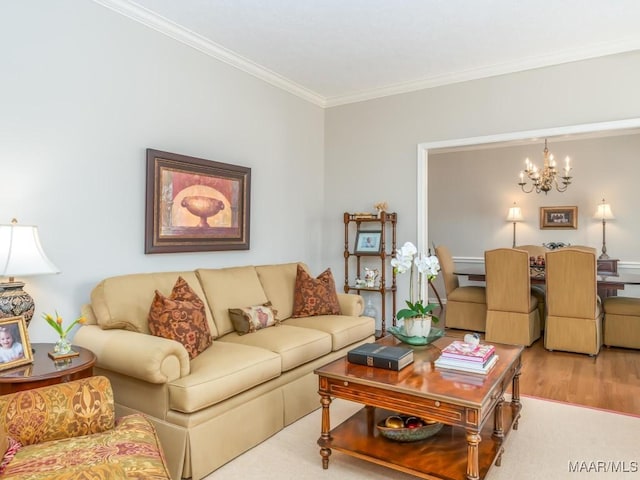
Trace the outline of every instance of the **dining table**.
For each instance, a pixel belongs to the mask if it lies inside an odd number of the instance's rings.
[[[624,290],[625,285],[640,285],[640,274],[630,273],[624,273],[610,274],[598,273],[596,277],[597,281],[598,295],[602,298],[610,296],[617,296],[618,290]],[[469,281],[475,281],[484,282],[486,278],[484,264],[475,264],[473,265],[457,266],[454,274],[458,276],[463,276],[467,277]],[[545,285],[544,267],[530,267],[531,277],[531,284],[538,284]]]

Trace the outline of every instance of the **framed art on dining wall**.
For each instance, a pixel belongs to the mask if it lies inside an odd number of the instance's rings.
[[[248,250],[250,243],[250,196],[251,168],[233,165],[151,149],[147,149],[146,207],[145,222],[145,253],[163,253],[238,250]]]
[[[9,317],[0,319],[0,370],[10,369],[21,365],[28,364],[33,362],[33,354],[29,340],[28,333],[24,316],[18,316],[14,317]]]
[[[577,229],[577,217],[578,213],[577,206],[563,206],[561,207],[540,207],[540,229]]]

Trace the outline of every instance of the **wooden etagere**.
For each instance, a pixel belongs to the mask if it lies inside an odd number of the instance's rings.
[[[355,291],[359,294],[366,292],[380,293],[381,297],[381,330],[377,332],[377,337],[386,335],[387,319],[387,296],[391,295],[391,312],[389,316],[394,327],[396,323],[396,275],[390,264],[390,259],[394,256],[396,249],[396,236],[397,214],[393,213],[382,212],[378,215],[374,214],[350,213],[344,212],[344,256],[345,268],[344,293]],[[379,252],[373,253],[356,253],[355,243],[359,231],[381,231]],[[355,284],[357,278],[363,279],[365,267],[378,269],[380,273],[379,281],[375,287],[366,287]],[[363,257],[370,261],[363,263]]]

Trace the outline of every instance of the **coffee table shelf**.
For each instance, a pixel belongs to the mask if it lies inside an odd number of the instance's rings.
[[[399,413],[379,408],[364,407],[331,431],[330,448],[337,451],[422,478],[431,479],[466,479],[467,461],[467,446],[466,433],[463,428],[446,425],[435,435],[427,439],[414,442],[397,442],[384,438],[376,428],[377,423],[390,415]],[[482,440],[479,444],[479,478],[484,479],[490,468],[502,453],[502,444],[504,439],[493,438],[493,422],[488,420],[481,432]],[[519,414],[520,408],[505,402],[503,409],[504,433],[506,438]]]

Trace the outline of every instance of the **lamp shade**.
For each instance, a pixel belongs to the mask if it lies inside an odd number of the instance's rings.
[[[24,225],[18,225],[16,222],[9,225],[0,225],[0,277],[9,277],[59,273],[59,269],[51,262],[44,252],[39,239],[38,230],[36,226]]]
[[[509,208],[508,214],[506,220],[506,221],[513,222],[519,222],[524,220],[524,219],[522,215],[521,208],[519,207],[514,206],[514,207]]]
[[[603,199],[603,203],[599,204],[596,211],[594,215],[594,219],[599,220],[609,220],[616,219],[612,212],[611,208],[609,204],[604,203]]]

